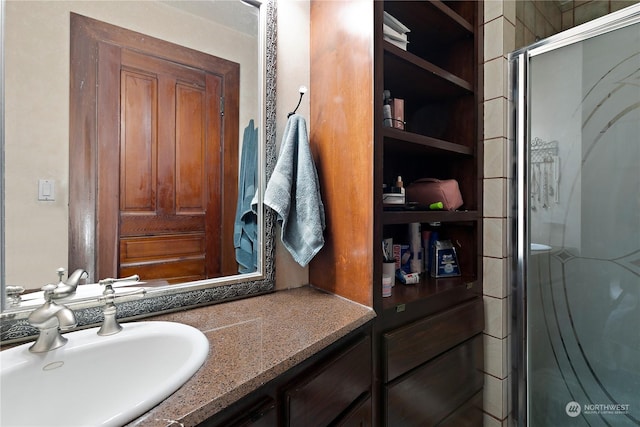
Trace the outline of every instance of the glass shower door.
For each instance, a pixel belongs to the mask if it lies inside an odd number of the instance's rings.
[[[513,55],[518,64],[514,68],[521,79],[514,93],[514,98],[519,98],[517,139],[522,145],[517,153],[520,192],[516,196],[518,209],[515,236],[518,241],[516,277],[519,281],[514,297],[523,300],[514,305],[514,315],[522,317],[515,329],[515,339],[522,344],[522,354],[515,360],[523,362],[517,379],[525,382],[515,388],[519,401],[515,406],[528,415],[517,415],[520,426],[640,426],[640,22],[640,8],[634,7],[616,21],[609,16]]]

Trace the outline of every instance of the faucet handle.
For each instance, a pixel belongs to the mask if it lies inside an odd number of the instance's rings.
[[[115,303],[115,298],[139,294],[143,295],[147,292],[144,288],[140,288],[127,292],[123,292],[117,295],[113,288],[113,282],[124,281],[139,280],[139,275],[134,275],[129,277],[120,279],[112,279],[112,278],[100,280],[99,283],[105,287],[103,294],[98,300],[105,303],[103,310],[104,319],[103,323],[97,333],[98,335],[105,336],[116,334],[123,329],[117,320],[117,311]]]
[[[52,283],[45,285],[40,289],[43,291],[43,296],[45,301],[47,302],[51,302],[53,298],[55,290],[58,286],[55,284],[50,284]]]
[[[131,281],[138,281],[140,280],[140,276],[136,274],[133,275],[128,277],[122,278],[108,278],[100,280],[99,281],[98,283],[103,286],[110,285],[116,282]]]
[[[19,305],[21,299],[21,295],[24,293],[25,289],[24,287],[16,285],[7,285],[5,288],[7,297],[10,305]]]

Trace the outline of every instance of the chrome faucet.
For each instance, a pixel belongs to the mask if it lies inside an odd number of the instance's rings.
[[[80,279],[88,277],[88,273],[82,268],[77,269],[68,277],[66,281],[63,281],[63,277],[65,272],[65,268],[58,268],[57,273],[59,277],[59,281],[53,295],[52,299],[59,299],[67,297],[73,295],[76,291]]]
[[[140,276],[134,275],[129,277],[118,279],[111,278],[100,280],[99,284],[104,286],[103,296],[99,300],[106,303],[103,309],[104,319],[103,323],[97,333],[98,335],[105,336],[116,334],[122,330],[122,326],[118,323],[116,315],[117,313],[115,302],[116,297],[121,297],[139,294],[144,295],[147,291],[144,289],[139,289],[129,292],[124,292],[116,296],[112,286],[114,282],[127,281],[138,281]]]
[[[68,340],[60,334],[60,331],[65,331],[74,328],[77,324],[75,316],[72,310],[61,304],[58,304],[52,299],[57,285],[52,284],[48,284],[41,288],[44,294],[45,303],[30,314],[28,318],[28,323],[39,330],[39,335],[36,341],[28,350],[34,353],[38,353],[47,352],[65,345]]]

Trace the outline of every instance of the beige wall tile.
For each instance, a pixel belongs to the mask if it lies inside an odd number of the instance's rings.
[[[507,223],[506,219],[496,218],[485,218],[483,222],[483,255],[496,258],[503,258],[508,256],[509,252],[505,246],[506,244],[507,231],[506,229]]]
[[[519,0],[504,0],[503,3],[503,15],[510,23],[515,24],[516,20],[516,12],[517,4],[522,2]]]
[[[610,3],[610,11],[613,12],[630,6],[639,2],[636,0],[611,0]]]
[[[514,21],[510,21],[503,19],[503,38],[504,48],[503,46],[505,56],[506,58],[506,54],[515,50],[515,25]]]
[[[499,379],[504,379],[508,377],[509,373],[508,355],[509,349],[509,338],[501,339],[488,335],[484,335],[484,349],[485,371],[488,374]]]
[[[485,413],[484,415],[483,422],[483,426],[486,427],[507,427],[509,426],[508,421],[508,419],[500,420],[497,419]]]
[[[485,334],[492,336],[499,339],[503,339],[507,337],[509,329],[508,320],[508,298],[500,299],[484,295],[485,317]]]
[[[484,217],[488,217],[501,218],[506,217],[506,207],[505,200],[507,200],[506,194],[507,184],[505,179],[501,178],[491,178],[489,179],[484,179],[483,185],[484,189],[483,195],[484,205]]]
[[[503,15],[503,0],[485,0],[484,7],[484,24]]]
[[[562,24],[561,29],[564,30],[568,29],[573,27],[573,9],[566,11],[565,10],[562,14]]]
[[[504,38],[503,18],[498,18],[485,24],[484,31],[484,58],[485,62],[498,57],[502,56],[504,52],[503,48]]]
[[[484,397],[484,410],[494,417],[501,420],[506,418],[508,414],[508,379],[499,379],[490,375],[485,375],[484,390],[483,399]]]
[[[484,177],[486,178],[507,177],[507,156],[505,152],[506,138],[497,138],[484,141]]]
[[[532,0],[524,0],[523,16],[523,20],[525,27],[531,31],[535,30],[536,14],[536,9]]]
[[[504,96],[506,85],[507,60],[503,57],[498,57],[496,58],[484,63],[484,99],[487,100]]]
[[[507,297],[510,291],[509,287],[508,287],[507,274],[509,266],[509,259],[503,258],[493,258],[484,256],[483,259],[483,291],[485,295],[501,299]]]
[[[486,101],[484,104],[484,140],[506,136],[506,112],[507,102],[505,98],[497,98]]]
[[[605,15],[609,13],[608,1],[593,1],[577,7],[575,8],[574,15],[575,25],[579,25]]]
[[[532,29],[537,40],[539,40],[543,38],[545,38],[545,24],[546,22],[543,14],[536,8],[535,17],[535,25]]]
[[[515,34],[515,45],[516,49],[520,48],[524,46],[525,29],[524,25],[521,20],[517,19],[516,23]]]

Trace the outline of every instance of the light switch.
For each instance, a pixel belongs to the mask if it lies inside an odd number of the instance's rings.
[[[38,196],[38,200],[43,201],[55,201],[55,180],[49,179],[39,179]]]

